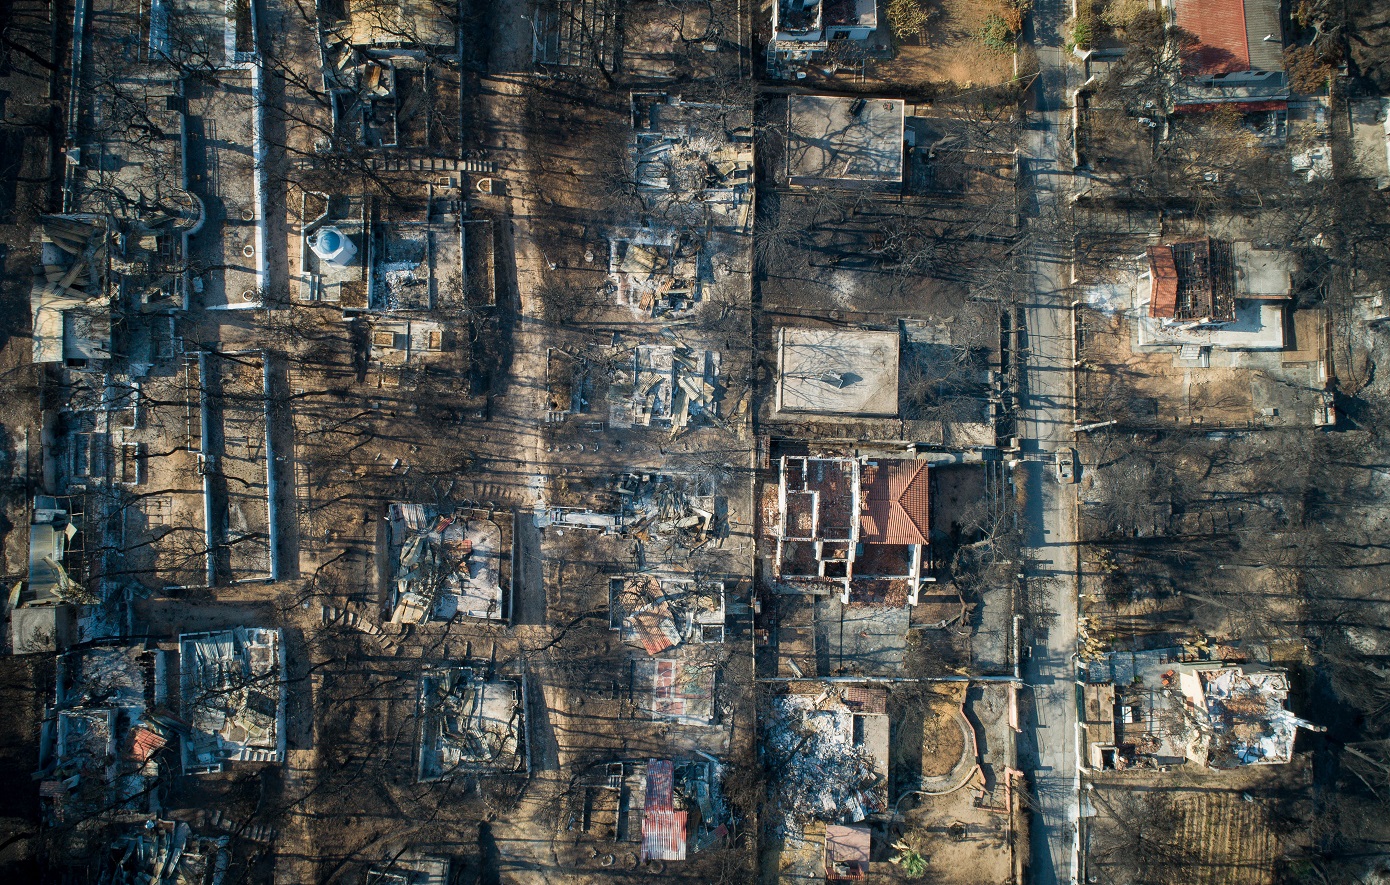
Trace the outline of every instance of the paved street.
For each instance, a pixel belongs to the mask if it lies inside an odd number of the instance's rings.
[[[1028,633],[1032,646],[1022,674],[1032,693],[1031,717],[1020,740],[1020,762],[1039,801],[1031,832],[1031,881],[1044,885],[1077,881],[1076,835],[1078,801],[1077,728],[1073,658],[1077,636],[1075,486],[1059,484],[1051,464],[1029,461],[1020,465],[1019,483],[1026,483],[1030,532],[1026,547],[1026,574],[1034,601]],[[1026,364],[1019,431],[1025,451],[1053,452],[1072,443],[1073,409],[1069,248],[1056,223],[1072,185],[1069,143],[1069,78],[1073,73],[1060,29],[1070,10],[1064,0],[1039,0],[1034,9],[1031,39],[1038,53],[1041,73],[1034,90],[1036,102],[1025,160],[1029,232],[1033,237],[1027,264],[1033,292],[1026,302]]]

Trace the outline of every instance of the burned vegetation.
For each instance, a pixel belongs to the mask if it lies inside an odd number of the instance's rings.
[[[898,0],[540,0],[155,0],[18,1],[0,9],[0,549],[8,579],[0,690],[12,715],[0,734],[0,865],[15,881],[199,883],[746,882],[1372,882],[1386,877],[1383,802],[1390,787],[1383,630],[1385,343],[1387,137],[1381,14],[1363,2],[1235,0],[1058,4]]]

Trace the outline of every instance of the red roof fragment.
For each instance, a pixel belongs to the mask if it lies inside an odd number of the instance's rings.
[[[167,745],[167,739],[146,726],[138,726],[132,730],[131,745],[128,756],[132,761],[143,763],[148,761],[154,754]]]
[[[673,762],[668,760],[649,760],[647,765],[646,790],[641,830],[642,836],[641,860],[684,860],[686,855],[686,830],[687,812],[673,810],[674,770]]]

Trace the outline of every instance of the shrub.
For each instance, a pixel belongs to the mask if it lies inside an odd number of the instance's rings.
[[[930,12],[922,6],[920,0],[888,0],[886,7],[886,15],[892,34],[897,40],[902,41],[922,33],[930,17]]]
[[[1005,0],[1002,4],[1002,16],[1011,33],[1016,37],[1022,33],[1025,19],[1032,7],[1032,0]]]
[[[890,863],[900,866],[904,877],[910,879],[919,879],[925,877],[927,870],[927,860],[919,851],[903,841],[895,841],[892,846],[899,853],[890,859]]]
[[[1003,52],[1012,52],[1015,47],[1015,32],[1010,29],[1006,20],[998,14],[991,14],[985,21],[979,34],[980,41],[991,50]]]
[[[1320,58],[1312,47],[1293,47],[1285,51],[1285,64],[1291,88],[1297,93],[1314,94],[1322,92],[1332,72],[1332,67]]]
[[[1092,22],[1090,16],[1084,14],[1077,17],[1073,25],[1072,38],[1073,45],[1083,49],[1089,48],[1093,37]]]
[[[1107,0],[1102,9],[1100,16],[1103,23],[1109,27],[1117,30],[1127,28],[1137,16],[1151,11],[1150,4],[1145,0]]]

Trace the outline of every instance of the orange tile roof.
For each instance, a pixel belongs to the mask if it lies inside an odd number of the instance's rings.
[[[129,757],[132,761],[146,762],[157,752],[167,744],[167,739],[142,725],[133,730],[131,746]]]
[[[925,462],[901,460],[897,461],[883,461],[864,470],[863,503],[860,519],[860,540],[865,543],[927,545],[930,528],[929,471]]]
[[[1211,76],[1251,70],[1244,0],[1177,0],[1176,25],[1198,37],[1199,44],[1187,57],[1184,65],[1189,74]]]
[[[668,601],[663,598],[657,602],[639,609],[629,616],[630,629],[640,643],[649,654],[655,655],[677,644],[679,637],[674,624],[674,619]]]
[[[855,685],[846,688],[843,699],[846,706],[860,713],[879,714],[886,713],[887,690],[879,686],[861,686]]]
[[[1152,246],[1147,249],[1152,285],[1150,304],[1150,316],[1158,318],[1172,318],[1176,316],[1178,295],[1178,277],[1172,246]]]

